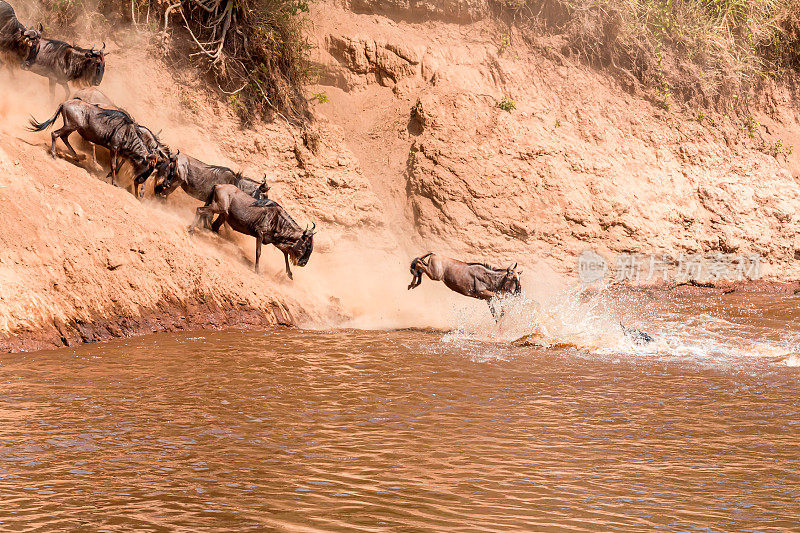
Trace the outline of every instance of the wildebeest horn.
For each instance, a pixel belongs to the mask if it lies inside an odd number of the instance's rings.
[[[104,42],[103,41],[103,45],[102,49],[99,50],[100,53],[103,53],[106,47],[106,43]]]

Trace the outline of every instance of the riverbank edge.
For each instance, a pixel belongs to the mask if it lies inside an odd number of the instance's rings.
[[[600,288],[588,287],[583,291],[590,294],[597,293],[613,294],[634,293],[646,293],[652,296],[661,295],[668,297],[714,295],[723,295],[735,293],[748,293],[794,295],[800,294],[800,280],[763,280],[727,281],[711,282],[705,283],[692,280],[687,282],[677,283],[618,283]]]
[[[97,316],[87,320],[75,319],[65,322],[56,320],[44,327],[22,331],[0,337],[0,353],[30,352],[107,341],[119,338],[130,338],[156,333],[187,331],[236,329],[247,330],[265,330],[296,327],[296,320],[288,308],[274,301],[268,310],[245,306],[234,306],[224,307],[215,303],[205,303],[166,302],[156,308],[143,310],[139,315],[133,316],[128,313],[106,316]],[[667,298],[687,296],[724,295],[735,293],[749,293],[795,295],[800,294],[800,281],[755,280],[740,282],[722,282],[711,284],[686,283],[678,284],[617,284],[599,289],[589,287],[583,291],[587,294],[603,293],[613,295],[643,293],[654,298]]]
[[[269,310],[240,305],[224,306],[214,303],[164,302],[153,309],[142,309],[138,316],[127,313],[116,314],[112,313],[107,316],[95,316],[88,319],[73,319],[67,322],[56,320],[43,327],[21,331],[0,337],[0,352],[5,353],[27,352],[68,347],[83,344],[103,342],[119,338],[131,338],[156,333],[202,330],[240,329],[245,330],[265,330],[296,326],[295,318],[287,308],[278,302],[273,302]]]

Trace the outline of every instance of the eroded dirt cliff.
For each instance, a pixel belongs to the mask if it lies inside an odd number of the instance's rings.
[[[558,35],[520,35],[487,15],[491,6],[485,2],[420,3],[358,0],[344,4],[318,4],[315,11],[317,60],[324,69],[320,87],[332,98],[320,108],[360,143],[361,160],[375,188],[394,192],[393,205],[413,243],[422,249],[446,250],[461,256],[497,260],[523,256],[528,263],[544,259],[563,273],[574,273],[575,258],[585,249],[593,249],[610,258],[620,253],[663,254],[756,254],[767,260],[763,273],[777,279],[795,279],[800,274],[797,209],[800,199],[798,150],[789,155],[764,153],[761,143],[800,146],[799,110],[789,90],[774,83],[763,100],[756,130],[746,130],[735,118],[675,105],[667,111],[652,103],[630,80],[613,78],[562,54],[564,42]]]

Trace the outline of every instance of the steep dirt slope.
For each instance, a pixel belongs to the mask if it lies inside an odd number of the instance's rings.
[[[800,136],[799,109],[778,86],[768,97],[770,114],[757,117],[771,128],[753,132],[753,139],[732,119],[677,108],[665,112],[642,97],[639,92],[560,54],[562,47],[558,37],[507,40],[508,28],[490,20],[486,2],[405,3],[356,0],[345,4],[319,3],[314,12],[317,59],[324,73],[316,90],[327,92],[331,102],[318,107],[345,130],[375,189],[387,191],[382,198],[416,246],[500,262],[514,257],[530,264],[542,260],[573,276],[576,255],[591,247],[612,261],[619,253],[666,254],[758,254],[768,262],[762,272],[777,279],[796,279],[800,274],[797,208],[800,204],[798,151],[788,158],[770,156],[754,149],[758,136],[791,144]],[[505,98],[515,104],[510,114],[496,105]]]
[[[191,237],[185,232],[200,202],[178,191],[165,203],[150,198],[141,204],[126,191],[104,182],[108,157],[100,149],[100,167],[87,160],[80,163],[49,159],[49,134],[26,131],[28,117],[47,118],[55,111],[43,79],[21,72],[14,80],[0,79],[0,199],[6,207],[0,213],[5,231],[0,237],[0,349],[30,349],[180,328],[269,326],[280,323],[314,327],[348,324],[387,327],[444,325],[447,308],[456,299],[443,290],[404,299],[409,276],[407,260],[387,224],[384,209],[352,152],[344,145],[345,133],[322,116],[307,133],[278,122],[242,129],[230,108],[212,95],[192,70],[172,70],[160,61],[146,34],[121,34],[108,46],[112,52],[102,90],[171,146],[210,163],[227,165],[254,178],[268,177],[271,197],[282,204],[300,224],[318,224],[314,252],[307,268],[294,267],[294,283],[285,278],[282,255],[272,247],[265,248],[260,276],[253,274],[254,239],[225,231],[223,238],[207,234]],[[72,142],[87,155],[91,154],[75,134]]]
[[[51,115],[57,106],[48,99],[44,80],[22,72],[13,81],[3,80],[0,98],[0,199],[5,207],[0,213],[5,230],[0,237],[0,348],[26,349],[176,328],[292,324],[327,324],[351,315],[329,292],[311,289],[326,282],[295,267],[295,284],[288,281],[282,271],[282,256],[270,247],[264,252],[262,276],[252,273],[253,239],[234,235],[232,243],[206,234],[191,239],[185,231],[199,202],[177,192],[166,205],[151,199],[141,204],[128,193],[100,180],[105,172],[86,160],[79,165],[63,160],[51,160],[46,151],[50,133],[32,133],[24,130],[30,114],[41,120]],[[383,250],[396,246],[384,233],[378,203],[348,151],[327,140],[317,143],[314,154],[301,141],[299,132],[280,124],[258,124],[256,129],[241,131],[227,107],[205,95],[200,82],[188,73],[168,74],[164,66],[150,57],[144,37],[131,36],[113,46],[103,90],[174,147],[213,163],[229,165],[257,178],[267,172],[274,198],[280,201],[301,224],[317,223],[319,231],[312,266],[325,276],[323,265],[338,264],[336,252],[365,233],[380,235]],[[325,139],[337,139],[337,135],[328,132]]]

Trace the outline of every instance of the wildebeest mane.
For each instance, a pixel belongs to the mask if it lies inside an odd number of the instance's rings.
[[[100,106],[96,106],[101,108],[100,116],[112,119],[117,118],[122,119],[124,124],[135,124],[135,122],[129,114],[121,110],[104,108]]]
[[[147,127],[140,124],[138,124],[138,127],[147,131],[152,136],[156,143],[160,146],[165,146],[160,139],[157,134],[156,134],[151,130]]]
[[[271,200],[267,200],[272,204],[264,204],[267,206],[274,206],[277,210],[277,215],[285,219],[292,228],[293,229],[300,230],[302,231],[300,227],[283,207],[279,204]]]
[[[481,266],[491,271],[497,272],[501,272],[507,270],[504,268],[500,268],[494,267],[488,264],[489,263],[479,262],[470,262],[472,263],[468,263],[468,265],[473,266]]]
[[[242,175],[241,172],[235,172],[231,169],[227,167],[220,165],[206,165],[213,171],[219,173],[231,173],[237,178],[241,178]]]
[[[252,205],[252,206],[257,207],[263,207],[267,206],[278,205],[277,203],[270,199],[266,198],[262,198],[255,201]]]
[[[110,126],[113,128],[112,135],[117,133],[120,129],[130,125],[134,125],[135,123],[131,117],[125,112],[113,109],[100,108],[99,117],[106,119]]]

